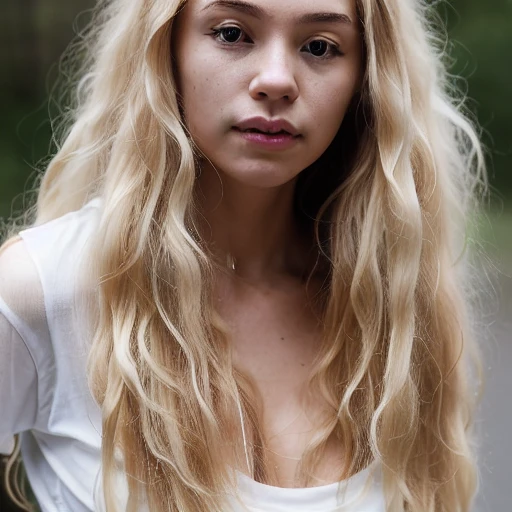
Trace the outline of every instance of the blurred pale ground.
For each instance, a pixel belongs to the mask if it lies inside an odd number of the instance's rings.
[[[484,367],[486,383],[481,406],[477,419],[479,432],[481,437],[480,462],[481,489],[477,499],[476,512],[503,512],[512,510],[512,497],[510,491],[512,480],[511,464],[512,459],[512,333],[512,215],[509,211],[500,215],[493,214],[490,218],[492,231],[488,230],[484,246],[489,257],[488,263],[489,267],[496,266],[490,278],[494,284],[497,301],[493,298],[489,300],[489,305],[485,305],[489,290],[482,299],[482,307],[487,313],[483,320],[485,324],[481,341],[485,362]]]
[[[453,0],[453,9],[442,3],[439,8],[442,18],[447,20],[452,44],[447,48],[454,59],[452,72],[466,79],[461,85],[472,100],[468,105],[477,115],[484,132],[483,139],[489,150],[493,191],[488,220],[480,222],[484,227],[479,241],[487,254],[481,272],[489,273],[498,300],[491,298],[489,283],[480,300],[484,311],[481,343],[485,358],[486,389],[478,416],[478,426],[481,433],[480,466],[482,484],[475,512],[512,512],[511,484],[512,442],[512,287],[512,104],[510,97],[512,85],[512,0]],[[37,162],[48,153],[51,132],[48,120],[48,93],[56,79],[58,57],[73,36],[72,23],[82,26],[87,13],[77,20],[77,14],[93,6],[92,0],[0,0],[0,99],[1,103],[0,144],[0,217],[9,215],[12,207],[19,210],[22,205],[19,194],[32,186],[28,178]],[[12,510],[0,494],[0,511]]]

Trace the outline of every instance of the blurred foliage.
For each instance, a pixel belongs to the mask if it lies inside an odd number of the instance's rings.
[[[48,98],[59,74],[59,58],[74,36],[78,26],[83,26],[84,13],[94,5],[94,0],[75,0],[71,2],[64,0],[1,0],[0,5],[0,89],[2,120],[0,127],[0,218],[22,209],[22,193],[33,186],[37,171],[44,168],[44,160],[54,149],[50,144],[52,131],[50,119],[54,119],[56,111],[49,115]]]
[[[451,54],[455,61],[452,72],[467,80],[467,93],[470,99],[469,105],[476,115],[483,130],[482,138],[488,150],[489,158],[489,169],[495,194],[510,203],[512,196],[512,131],[509,126],[512,121],[512,102],[510,98],[512,87],[512,0],[493,0],[486,2],[479,0],[457,0],[451,2],[453,7],[449,8],[445,6],[440,9],[447,13],[450,38],[452,42]]]

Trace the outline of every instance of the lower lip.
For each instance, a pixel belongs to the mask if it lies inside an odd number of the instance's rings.
[[[264,148],[278,150],[287,149],[296,144],[298,139],[301,136],[293,136],[289,134],[267,134],[255,132],[243,132],[235,128],[234,130],[246,141]]]

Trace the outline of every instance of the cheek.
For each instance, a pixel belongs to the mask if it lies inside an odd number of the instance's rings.
[[[349,73],[347,69],[343,74],[337,74],[328,80],[314,85],[316,91],[323,90],[323,94],[314,93],[314,103],[313,110],[318,113],[317,120],[317,127],[324,126],[324,132],[327,127],[338,129],[341,123],[354,94],[356,89],[356,82],[354,78],[354,73]]]
[[[228,102],[230,97],[227,85],[219,80],[219,70],[214,67],[208,59],[201,58],[199,59],[191,59],[184,68],[180,74],[181,94],[184,111],[185,121],[190,131],[204,130],[209,124],[205,121],[211,121],[219,117],[219,111]]]
[[[333,92],[330,94],[325,94],[322,98],[318,98],[313,108],[315,115],[313,126],[314,131],[313,135],[318,145],[329,145],[332,140],[338,131],[341,125],[351,98],[337,92]]]

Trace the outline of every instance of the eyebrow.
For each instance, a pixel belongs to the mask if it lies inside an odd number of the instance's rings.
[[[243,0],[215,0],[202,9],[202,11],[217,7],[229,8],[251,16],[260,20],[268,16],[264,10],[258,6]],[[330,12],[317,12],[315,13],[308,13],[298,17],[298,23],[302,24],[323,23],[340,23],[348,25],[352,25],[352,21],[348,15],[340,13]]]

